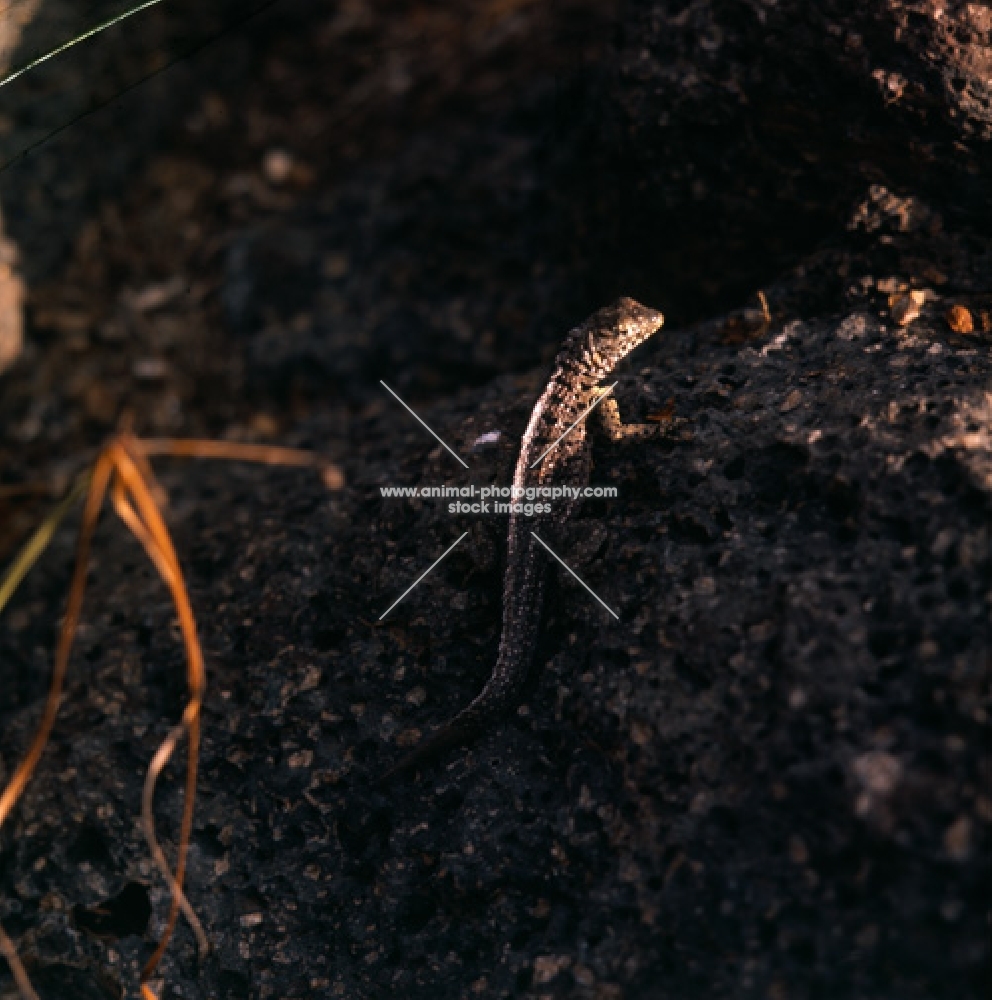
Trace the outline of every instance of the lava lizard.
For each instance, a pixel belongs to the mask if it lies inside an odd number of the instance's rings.
[[[513,479],[514,488],[557,485],[586,486],[591,472],[591,450],[583,418],[588,408],[605,393],[599,384],[625,356],[656,332],[664,322],[662,314],[626,297],[609,306],[602,308],[569,333],[555,362],[554,372],[532,412],[522,441]],[[420,767],[447,750],[469,742],[512,705],[528,673],[536,644],[549,559],[545,549],[532,534],[561,527],[581,504],[581,497],[553,504],[551,512],[532,516],[510,514],[504,589],[501,638],[496,663],[484,688],[470,704],[382,775],[382,782]],[[623,425],[614,398],[602,399],[591,412],[608,438],[614,441],[658,434],[658,425]]]

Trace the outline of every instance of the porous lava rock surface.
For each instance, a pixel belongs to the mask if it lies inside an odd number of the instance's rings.
[[[629,4],[607,32],[594,17],[539,20],[552,5],[435,5],[424,36],[421,5],[396,1],[381,16],[360,2],[282,22],[254,42],[267,68],[237,92],[213,91],[165,156],[92,219],[58,282],[33,294],[41,323],[0,391],[0,472],[65,478],[128,405],[143,433],[259,437],[321,451],[344,475],[338,490],[304,470],[157,462],[210,676],[187,892],[214,946],[202,963],[182,922],[162,966],[164,997],[447,997],[978,998],[988,991],[990,553],[992,296],[988,223],[975,193],[987,174],[981,5],[839,4]],[[40,769],[0,837],[0,913],[43,997],[131,995],[169,904],[136,825],[146,765],[184,704],[183,664],[171,604],[136,543],[108,516],[95,537],[92,576],[63,710]],[[564,573],[552,585],[532,677],[518,710],[478,742],[403,783],[380,785],[382,769],[475,696],[493,666],[499,635],[505,520],[449,514],[446,502],[382,496],[381,486],[503,483],[566,326],[622,291],[668,312],[667,327],[623,364],[615,394],[627,420],[685,419],[689,438],[595,449],[593,481],[618,490],[578,512],[583,546],[562,554],[619,615],[617,622]],[[0,634],[0,781],[10,774],[36,725],[73,552],[68,525],[4,612]],[[183,772],[172,765],[161,781],[155,812],[167,851],[177,840]],[[377,385],[390,381],[470,464],[465,471]],[[300,134],[294,182],[272,183],[261,153]],[[470,536],[386,617],[381,613],[465,530]],[[558,79],[534,53],[583,53]],[[324,136],[344,137],[367,144],[337,160]],[[340,72],[342,104],[323,88]],[[0,964],[0,997],[14,989]]]

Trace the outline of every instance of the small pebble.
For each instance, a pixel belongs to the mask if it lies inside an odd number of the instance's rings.
[[[653,737],[653,731],[651,726],[647,723],[636,720],[632,722],[630,734],[632,742],[639,746],[645,746],[649,744]]]
[[[292,154],[282,149],[272,149],[265,153],[262,163],[262,174],[270,184],[277,186],[286,183],[291,177],[295,164]]]
[[[902,778],[902,766],[897,758],[883,751],[869,751],[854,760],[852,767],[855,776],[867,791],[876,795],[889,795],[896,787]]]
[[[344,486],[345,480],[344,474],[339,466],[332,464],[326,464],[321,471],[322,480],[326,488],[330,490],[339,490]]]
[[[188,282],[181,276],[177,275],[167,280],[147,285],[137,290],[127,290],[121,293],[121,301],[128,308],[136,312],[143,313],[151,312],[171,303],[188,289]]]
[[[792,835],[789,839],[788,849],[790,860],[795,864],[799,866],[805,866],[809,859],[809,853],[805,843],[802,838],[796,835]]]
[[[288,766],[293,769],[306,768],[311,766],[313,759],[313,751],[309,749],[304,749],[288,755],[287,760]]]
[[[567,955],[545,955],[535,957],[533,969],[533,983],[542,985],[551,982],[564,969],[568,968],[571,963],[571,957]]]
[[[964,306],[960,304],[955,304],[949,308],[945,316],[946,321],[950,329],[955,333],[967,335],[973,333],[975,328],[973,318],[971,312]]]
[[[899,326],[907,326],[920,316],[923,304],[926,300],[925,292],[918,290],[912,290],[907,293],[895,296],[890,303],[890,313],[892,317]]]
[[[477,451],[484,447],[498,443],[503,433],[497,429],[480,435],[476,438],[471,447],[472,452]]]
[[[135,378],[144,381],[155,381],[163,379],[168,371],[164,359],[151,357],[138,359],[133,364],[132,371]]]
[[[897,295],[906,291],[907,287],[906,283],[901,279],[895,277],[879,278],[875,286],[879,292],[889,295]]]
[[[279,430],[278,422],[270,415],[264,412],[260,412],[255,414],[250,418],[249,425],[253,433],[258,436],[270,438],[275,436]]]
[[[971,846],[971,819],[966,816],[962,816],[946,829],[944,836],[944,847],[949,857],[956,861],[964,861],[969,857]]]
[[[330,280],[337,280],[343,278],[349,273],[350,267],[350,261],[347,255],[341,254],[330,254],[324,258],[322,268],[324,277]]]
[[[789,412],[797,407],[802,402],[802,392],[798,389],[793,389],[780,406],[780,412],[785,413]]]
[[[423,706],[427,699],[427,692],[424,687],[418,685],[410,690],[406,695],[405,700],[410,704],[417,707]]]

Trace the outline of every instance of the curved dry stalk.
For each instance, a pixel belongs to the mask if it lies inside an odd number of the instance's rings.
[[[176,727],[159,748],[147,774],[143,797],[142,818],[146,840],[172,891],[172,899],[165,929],[153,954],[142,970],[141,978],[144,985],[155,971],[169,942],[180,910],[190,919],[202,956],[209,950],[209,942],[182,891],[188,847],[191,834],[198,762],[199,722],[205,686],[205,670],[194,617],[175,550],[159,509],[131,451],[136,439],[125,433],[114,444],[116,480],[112,495],[115,509],[142,544],[169,589],[175,605],[186,652],[189,697],[180,726]],[[188,735],[187,774],[175,875],[171,873],[154,833],[153,800],[156,780],[173,752],[183,732]]]
[[[198,696],[192,697],[183,713],[183,721],[171,731],[156,752],[146,774],[142,798],[142,830],[152,855],[170,889],[174,903],[181,910],[194,931],[201,957],[209,950],[209,941],[181,886],[184,865],[178,863],[176,877],[172,872],[155,834],[153,808],[154,791],[158,777],[168,762],[184,732],[198,730],[198,718],[201,705],[203,685]],[[184,588],[174,550],[169,554],[164,551],[127,498],[124,483],[116,479],[111,494],[112,502],[118,515],[143,546],[170,589]],[[158,947],[162,952],[174,925],[174,915],[167,923],[167,932]],[[180,858],[185,859],[188,836],[181,839],[179,848]],[[193,653],[192,660],[199,660],[199,674],[203,675],[202,658]],[[192,802],[187,784],[187,802],[192,816]],[[195,756],[196,748],[191,738],[190,754]],[[190,659],[191,647],[187,641],[187,654]],[[192,636],[194,645],[198,648],[194,631]]]
[[[167,859],[155,833],[153,808],[155,788],[158,779],[187,730],[188,720],[185,712],[183,721],[172,729],[157,749],[148,768],[142,794],[142,830],[152,856],[169,887],[174,900],[193,930],[201,960],[206,956],[210,949],[210,944],[206,934],[182,887],[172,872]],[[168,937],[158,944],[155,966],[161,956],[158,949],[164,952],[164,944],[168,944]],[[154,969],[146,967],[142,977],[149,978]],[[168,925],[171,934],[174,917]]]
[[[156,478],[148,458],[136,447],[137,441],[129,430],[117,436],[119,440],[136,465],[139,473],[154,500],[157,507],[164,507],[168,501],[167,494]]]

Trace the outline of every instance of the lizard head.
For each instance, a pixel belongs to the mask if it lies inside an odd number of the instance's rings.
[[[597,311],[575,332],[581,342],[582,354],[589,369],[608,371],[631,351],[655,333],[663,325],[664,317],[660,312],[647,307],[628,297],[622,297],[612,304]]]

